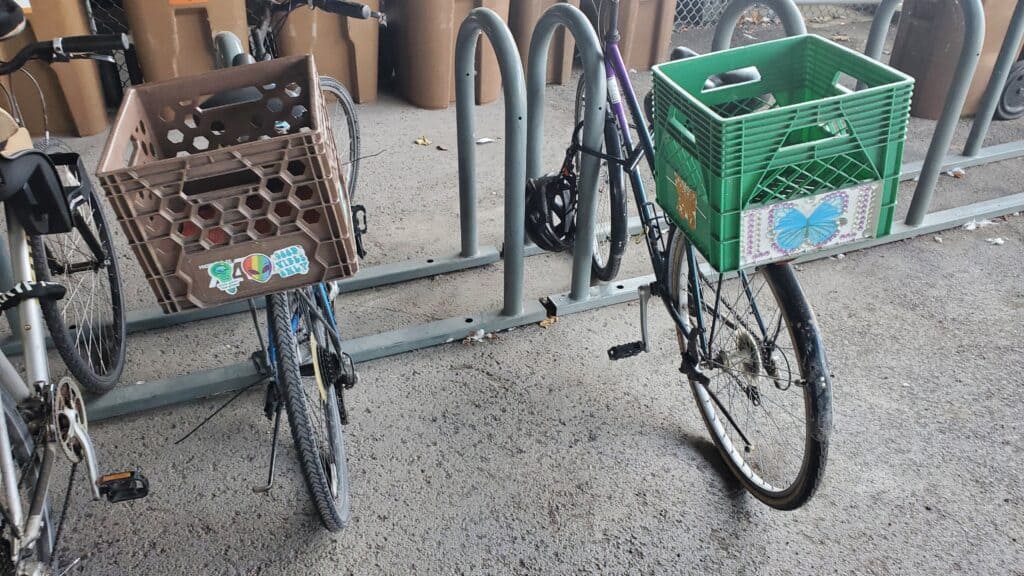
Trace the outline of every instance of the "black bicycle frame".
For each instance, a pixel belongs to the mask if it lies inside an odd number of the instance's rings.
[[[620,128],[623,148],[629,151],[628,157],[615,160],[628,172],[643,229],[645,240],[656,277],[651,290],[662,299],[669,313],[687,340],[691,340],[696,329],[703,350],[707,350],[702,314],[697,314],[697,327],[691,327],[677,309],[673,294],[669,293],[668,273],[669,269],[667,239],[655,206],[648,198],[643,180],[638,167],[640,161],[645,158],[653,174],[655,170],[654,157],[654,145],[650,130],[631,82],[619,48],[618,16],[620,0],[607,0],[611,11],[604,46],[605,65],[607,78],[609,106]],[[692,245],[688,245],[687,258],[692,292],[698,311],[702,305],[699,285],[696,281],[698,266],[695,250]],[[635,124],[639,139],[639,145],[635,147],[627,113],[627,109]],[[607,151],[613,155],[618,155],[620,151]]]

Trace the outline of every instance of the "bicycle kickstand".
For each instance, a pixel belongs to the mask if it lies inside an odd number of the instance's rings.
[[[640,303],[641,327],[641,334],[642,338],[640,341],[623,344],[613,347],[608,350],[608,356],[610,360],[615,361],[636,356],[642,353],[650,351],[648,333],[648,307],[649,301],[652,295],[652,289],[650,285],[643,285],[638,288],[638,292]]]
[[[278,404],[275,411],[274,418],[274,424],[269,467],[267,483],[264,485],[253,486],[252,489],[254,493],[260,494],[268,492],[272,489],[275,475],[277,450],[281,420],[282,406]]]

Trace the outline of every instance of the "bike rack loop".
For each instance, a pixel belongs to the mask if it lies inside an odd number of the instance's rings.
[[[524,125],[526,118],[526,95],[521,59],[511,32],[496,12],[486,8],[473,9],[460,27],[456,41],[455,60],[459,179],[462,251],[462,257],[474,257],[478,251],[475,121],[475,67],[478,42],[481,34],[486,34],[494,49],[498,59],[505,102],[505,123],[506,135],[505,168],[504,299],[502,314],[506,316],[519,316],[523,311],[523,270],[525,227],[526,147],[526,134]]]
[[[545,94],[546,90],[549,50],[553,35],[559,26],[567,28],[574,38],[583,62],[585,73],[587,102],[598,102],[600,106],[588,106],[585,112],[582,142],[587,149],[598,150],[602,148],[607,92],[607,81],[603,54],[597,33],[582,11],[569,4],[558,3],[547,10],[537,22],[531,41],[528,62],[528,139],[526,177],[535,178],[542,175],[542,162]],[[590,154],[584,154],[582,161],[570,297],[574,301],[586,301],[590,296],[591,270],[595,239],[597,193],[600,159]],[[506,251],[511,240],[506,239]]]
[[[729,48],[733,34],[741,16],[750,8],[756,4],[762,4],[772,9],[782,21],[786,35],[791,36],[806,34],[807,30],[802,14],[793,0],[733,0],[723,10],[712,41],[712,51],[719,51]]]
[[[958,3],[964,17],[965,29],[963,44],[943,111],[937,124],[922,168],[919,181],[912,198],[906,222],[910,226],[920,225],[928,213],[938,179],[957,127],[980,56],[984,40],[985,30],[984,14],[981,0],[962,0]],[[885,34],[888,30],[895,9],[888,6],[896,3],[892,0],[887,0],[888,22],[883,17],[884,24],[873,23],[867,46],[875,52],[865,52],[870,58],[879,59]]]
[[[1010,22],[1008,29],[989,82],[978,110],[963,152],[965,156],[973,157],[977,156],[986,137],[1013,64],[1017,59],[1019,53],[1018,49],[1024,39],[1024,2],[1018,2]]]

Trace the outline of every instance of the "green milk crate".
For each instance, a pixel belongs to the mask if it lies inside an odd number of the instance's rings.
[[[911,77],[843,46],[812,34],[761,43],[655,66],[654,72],[657,201],[717,271],[727,272],[795,258],[800,255],[891,233],[914,81]],[[746,68],[756,68],[760,80],[708,89],[704,83],[715,75]]]

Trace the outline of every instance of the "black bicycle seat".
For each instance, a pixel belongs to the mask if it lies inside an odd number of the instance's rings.
[[[48,155],[32,149],[17,152],[11,156],[0,155],[0,202],[8,202],[15,216],[30,235],[42,235],[69,232],[72,228],[72,221],[66,193],[53,161]],[[77,160],[77,155],[55,155],[59,156],[74,156]],[[78,176],[88,178],[87,174]]]
[[[5,40],[18,34],[24,30],[26,24],[24,12],[19,4],[16,0],[0,0],[0,40]]]
[[[759,81],[761,78],[756,68],[749,67],[718,74],[710,77],[705,83],[705,90],[713,89],[724,86]],[[670,58],[673,61],[686,59],[701,55],[699,53],[685,46],[677,46],[672,50]]]

